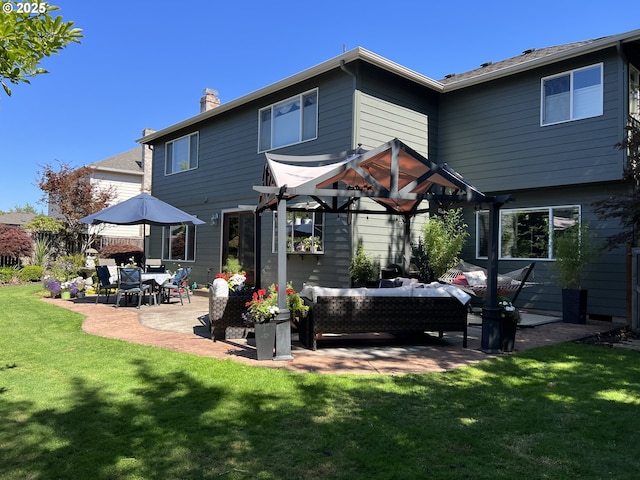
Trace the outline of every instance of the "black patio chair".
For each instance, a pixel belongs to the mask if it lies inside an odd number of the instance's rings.
[[[146,266],[146,273],[166,273],[166,266],[164,265],[150,265]]]
[[[142,298],[146,293],[149,297],[149,304],[152,297],[154,302],[157,306],[157,297],[151,285],[142,282],[142,269],[138,267],[134,268],[125,267],[119,269],[119,278],[116,302],[116,307],[120,307],[120,301],[123,295],[126,303],[129,296],[134,294],[138,296],[138,302],[137,307],[139,310],[142,300]]]
[[[98,283],[96,287],[96,302],[97,304],[100,295],[100,291],[103,290],[106,295],[106,299],[105,303],[108,303],[111,291],[118,288],[118,284],[111,281],[108,266],[104,265],[96,266],[96,271],[98,279]]]

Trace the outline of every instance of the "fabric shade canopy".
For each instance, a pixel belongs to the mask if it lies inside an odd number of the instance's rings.
[[[336,155],[302,156],[289,156],[266,153],[267,159],[262,186],[253,186],[261,195],[257,211],[275,208],[278,198],[284,197],[290,199],[299,196],[309,196],[322,205],[321,210],[331,212],[350,211],[363,211],[352,208],[357,198],[370,198],[384,208],[380,213],[407,215],[411,216],[428,210],[428,201],[450,204],[506,203],[510,196],[494,197],[485,195],[468,182],[447,164],[438,165],[427,159],[397,139],[395,139],[373,150],[365,151],[361,149]]]
[[[331,213],[349,212],[400,215],[405,218],[403,268],[408,270],[411,255],[410,240],[410,222],[412,217],[420,213],[428,212],[430,202],[445,207],[473,205],[488,205],[490,210],[488,246],[489,250],[487,288],[487,300],[483,315],[493,319],[499,317],[497,306],[498,212],[502,205],[511,200],[510,195],[487,196],[469,183],[458,173],[446,164],[435,164],[396,138],[369,152],[359,149],[335,155],[305,156],[289,156],[267,153],[262,185],[252,187],[261,194],[256,213],[270,209],[278,211],[278,231],[286,231],[285,210],[305,210],[304,202],[297,198],[297,207],[289,206],[286,201],[298,197],[307,197],[307,201],[319,204],[313,210]],[[282,290],[286,285],[286,246],[284,237],[278,236],[278,285]],[[489,350],[489,333],[485,333],[483,322],[482,348]],[[356,203],[359,198],[369,198],[380,208],[373,210],[368,202]],[[290,351],[280,357],[287,358]],[[285,309],[284,302],[279,308]]]
[[[80,219],[80,222],[88,224],[96,224],[107,223],[121,225],[137,225],[142,224],[162,226],[166,225],[187,224],[197,225],[206,223],[205,222],[177,208],[146,193],[142,193],[127,200]]]

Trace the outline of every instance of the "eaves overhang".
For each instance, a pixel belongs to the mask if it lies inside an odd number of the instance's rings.
[[[439,92],[443,91],[442,83],[425,76],[363,48],[357,47],[327,61],[260,89],[219,106],[136,140],[138,143],[145,144],[151,143],[158,139],[185,128],[191,127],[207,119],[217,116],[246,104],[327,72],[340,67],[343,63],[348,64],[358,60],[364,61],[421,85]]]

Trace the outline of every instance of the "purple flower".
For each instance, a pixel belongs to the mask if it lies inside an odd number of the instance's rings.
[[[55,280],[51,280],[46,284],[45,288],[50,291],[52,295],[59,295],[61,292],[61,283]]]

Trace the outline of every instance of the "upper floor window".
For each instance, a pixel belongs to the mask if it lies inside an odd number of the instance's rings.
[[[196,226],[190,225],[182,225],[163,226],[163,240],[162,259],[176,261],[195,261],[195,256]]]
[[[602,115],[603,111],[603,64],[599,64],[544,78],[542,80],[542,99],[541,124],[546,125]]]
[[[580,223],[580,207],[575,205],[538,208],[516,209],[504,209],[500,210],[499,241],[499,259],[553,259],[553,242],[554,234],[560,234],[566,229]],[[488,257],[489,219],[489,213],[485,211],[477,212],[476,223],[476,256],[483,258]]]
[[[629,72],[629,114],[634,118],[640,122],[640,71],[634,67],[630,65]]]
[[[321,212],[299,212],[287,212],[287,230],[286,234],[287,238],[287,253],[312,254],[319,254],[324,252],[323,235],[323,229],[324,214]],[[277,213],[274,212],[273,223],[274,227],[273,234],[273,252],[277,253],[277,238],[278,232]]]
[[[198,164],[198,132],[194,133],[166,143],[165,175],[181,172],[197,168]]]
[[[260,152],[317,138],[318,111],[317,106],[319,90],[315,89],[259,110],[259,148]]]

